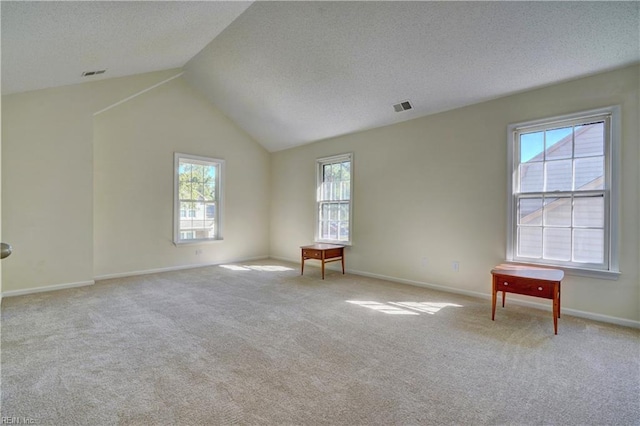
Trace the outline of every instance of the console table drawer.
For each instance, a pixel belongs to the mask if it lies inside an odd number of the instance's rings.
[[[497,291],[502,291],[551,299],[553,299],[553,294],[554,284],[526,279],[502,276],[497,275]]]
[[[504,309],[505,303],[505,297],[506,293],[514,293],[548,299],[552,300],[554,328],[554,333],[558,335],[558,320],[560,312],[561,282],[565,273],[561,270],[522,265],[501,264],[495,267],[491,272],[493,277],[492,282],[492,320],[495,320],[495,315],[497,296],[498,292],[502,291],[502,306]]]

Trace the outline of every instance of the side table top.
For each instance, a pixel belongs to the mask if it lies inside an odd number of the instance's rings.
[[[556,282],[560,282],[564,276],[564,271],[557,269],[546,268],[540,267],[519,265],[507,264],[500,264],[490,271],[495,275],[505,275],[509,276],[533,279]]]
[[[340,245],[331,244],[323,243],[316,243],[309,245],[301,246],[302,249],[307,249],[324,250],[340,248],[344,248],[344,246]]]

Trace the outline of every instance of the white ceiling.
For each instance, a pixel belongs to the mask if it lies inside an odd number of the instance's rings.
[[[2,68],[2,93],[6,94],[79,83],[88,81],[181,67],[204,47],[250,6],[251,2],[143,2],[83,1],[11,2],[2,0],[1,4]],[[105,75],[82,78],[82,72],[107,68]]]
[[[267,2],[162,2],[10,3],[2,1],[2,76],[3,94],[81,82],[81,71],[108,68],[105,78],[184,66],[186,79],[271,152],[343,134],[386,125],[640,62],[640,2]],[[409,99],[415,109],[397,114],[391,105]]]

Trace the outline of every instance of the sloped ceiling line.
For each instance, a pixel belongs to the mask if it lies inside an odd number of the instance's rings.
[[[90,78],[94,80],[183,67],[185,80],[270,152],[354,132],[384,126],[568,80],[627,66],[640,61],[640,2],[379,2],[375,1],[339,2],[329,1],[261,2],[211,1],[132,2],[100,1],[92,2],[1,2],[2,60],[2,93],[12,93],[83,82],[80,73],[88,69],[108,69],[107,73]],[[398,115],[392,104],[410,98],[414,108]]]

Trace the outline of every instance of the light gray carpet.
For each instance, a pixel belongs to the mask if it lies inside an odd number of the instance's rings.
[[[554,337],[551,313],[507,303],[491,322],[489,301],[330,271],[322,282],[319,269],[309,267],[300,278],[298,265],[269,260],[232,268],[213,267],[103,281],[93,286],[3,299],[2,304],[2,415],[28,418],[47,425],[222,425],[226,424],[293,425],[543,424],[568,425],[640,425],[640,331],[562,315],[558,335]],[[291,270],[264,270],[261,265],[281,265]],[[490,285],[490,276],[478,277]]]

